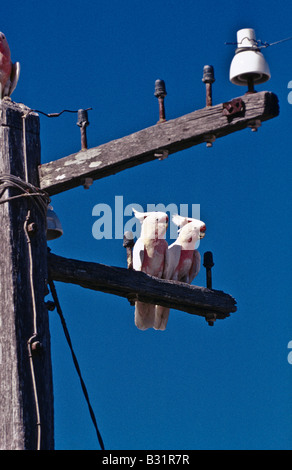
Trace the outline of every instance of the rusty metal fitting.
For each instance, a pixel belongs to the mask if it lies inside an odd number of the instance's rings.
[[[214,73],[214,69],[212,65],[205,65],[203,69],[203,76],[202,81],[205,83],[206,87],[206,107],[208,107],[212,106],[212,84],[213,84],[215,80]]]
[[[261,120],[257,119],[255,120],[253,120],[249,122],[248,127],[251,128],[252,132],[257,132],[258,128],[261,127]]]
[[[79,109],[77,113],[78,113],[77,124],[77,126],[81,127],[86,126],[90,125],[89,124],[88,118],[88,114],[87,110],[83,109]]]
[[[128,269],[133,269],[133,255],[132,251],[135,243],[134,240],[133,232],[129,231],[127,231],[124,233],[123,242],[123,247],[126,248],[127,258],[127,265]]]
[[[160,149],[162,150],[157,150],[154,155],[155,158],[158,158],[158,160],[163,160],[167,158],[169,154],[169,151],[166,149]]]
[[[93,183],[93,178],[86,177],[88,178],[84,178],[82,181],[82,184],[84,188],[85,189],[89,189],[90,187]]]
[[[154,95],[158,98],[158,97],[162,97],[164,98],[167,94],[164,80],[158,79],[155,82],[155,91]]]
[[[205,83],[211,83],[211,84],[215,82],[214,71],[214,69],[212,65],[205,65],[203,69],[203,76],[202,81]]]
[[[216,136],[213,134],[209,134],[205,136],[206,147],[209,148],[211,148],[216,139]]]
[[[81,127],[80,128],[81,134],[81,148],[82,150],[86,150],[87,148],[87,141],[86,128],[89,124],[88,118],[88,114],[87,110],[83,109],[79,109],[78,112],[77,126]]]
[[[208,313],[207,315],[206,313],[205,319],[207,322],[209,326],[214,326],[214,322],[216,321],[217,315],[214,313]]]
[[[155,82],[155,90],[154,95],[158,98],[159,106],[159,119],[158,123],[165,122],[166,120],[165,116],[165,112],[164,99],[167,94],[164,80],[158,79]]]
[[[134,236],[132,231],[127,231],[124,233],[123,242],[123,247],[128,248],[128,247],[133,248],[134,244],[135,244],[134,240]]]
[[[241,113],[244,111],[244,104],[241,98],[236,98],[228,102],[223,103],[223,115],[229,117],[236,114]]]
[[[42,352],[43,348],[43,346],[41,342],[39,341],[33,341],[31,345],[31,349],[32,353],[38,354]]]
[[[34,222],[32,222],[27,225],[27,231],[30,238],[34,236],[37,232],[37,224]]]

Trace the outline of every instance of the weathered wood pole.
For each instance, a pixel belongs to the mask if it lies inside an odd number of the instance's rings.
[[[36,202],[36,196],[20,197],[8,200],[5,199],[22,194],[22,190],[10,186],[11,174],[38,187],[38,166],[40,162],[40,136],[38,115],[32,113],[24,117],[28,110],[25,106],[3,99],[0,103],[0,279],[0,450],[50,450],[54,449],[53,397],[52,374],[48,314],[44,300],[45,296],[47,273],[46,215]],[[5,179],[7,187],[2,186]]]

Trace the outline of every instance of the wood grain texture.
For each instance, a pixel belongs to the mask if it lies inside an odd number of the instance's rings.
[[[101,264],[70,259],[62,257],[49,253],[48,258],[48,263],[49,275],[52,280],[67,283],[71,283],[86,288],[112,294],[126,298],[131,301],[137,300],[148,303],[157,304],[201,316],[205,316],[210,313],[216,313],[218,319],[224,319],[237,310],[235,298],[221,291],[205,288],[184,283],[159,279],[141,272],[119,267],[113,267]]]
[[[85,177],[89,177],[95,180],[111,175],[121,171],[156,159],[163,151],[167,151],[169,155],[207,141],[212,136],[219,138],[248,127],[252,121],[257,120],[264,121],[277,116],[279,112],[278,99],[272,92],[262,92],[251,94],[247,94],[241,97],[243,104],[243,111],[230,117],[223,114],[223,103],[212,107],[207,107],[175,119],[158,124],[117,140],[112,141],[91,149],[80,151],[76,153],[39,166],[40,186],[51,195],[82,185]]]
[[[27,342],[34,332],[31,288],[29,280],[29,258],[27,241],[24,230],[24,223],[29,209],[31,209],[32,221],[37,224],[38,231],[32,242],[34,281],[37,312],[38,337],[43,346],[42,354],[34,357],[34,363],[41,416],[42,436],[42,449],[50,449],[54,447],[53,424],[53,397],[48,314],[44,301],[47,273],[46,221],[44,214],[40,214],[28,198],[20,198],[0,205],[0,238],[1,242],[0,259],[0,392],[1,399],[0,416],[0,450],[35,450],[37,445],[37,420]],[[25,180],[23,128],[23,115],[27,108],[4,99],[0,105],[0,176],[4,174],[13,175]],[[38,169],[40,161],[39,117],[31,113],[26,119],[26,143],[29,181],[34,185],[39,186]],[[12,188],[5,191],[3,198],[20,193]]]

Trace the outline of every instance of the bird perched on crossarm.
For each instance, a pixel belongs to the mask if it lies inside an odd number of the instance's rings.
[[[199,220],[177,215],[174,215],[172,219],[173,222],[180,227],[178,231],[179,235],[176,241],[168,247],[167,263],[163,275],[163,279],[173,280],[183,282],[190,284],[197,275],[200,269],[201,257],[199,251],[195,247],[196,243],[205,236],[206,228],[205,223]],[[161,330],[165,330],[168,320],[170,309],[162,306],[156,306],[154,328]]]
[[[12,63],[11,58],[11,54],[9,46],[5,35],[0,31],[0,100],[6,97],[10,97],[12,93],[16,87],[19,79],[20,71],[20,63],[18,62]]]
[[[177,239],[168,249],[169,256],[168,267],[168,272],[166,272],[166,278],[188,283],[190,284],[197,275],[200,269],[200,261],[201,259],[199,251],[195,247],[196,243],[201,239],[205,237],[206,227],[205,223],[200,220],[174,215],[172,221],[180,227],[178,231],[179,235]]]
[[[137,271],[142,271],[147,274],[160,278],[162,277],[165,266],[168,244],[164,237],[168,226],[168,217],[166,213],[162,212],[139,212],[133,209],[135,216],[141,223],[141,233],[133,248],[133,269]],[[145,303],[136,301],[135,306],[135,324],[139,329],[144,330],[154,327],[155,315],[155,305]]]

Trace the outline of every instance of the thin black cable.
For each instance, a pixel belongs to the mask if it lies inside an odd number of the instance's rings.
[[[49,284],[50,288],[53,299],[56,306],[57,313],[58,313],[61,321],[66,339],[70,349],[75,367],[80,380],[81,385],[89,410],[92,421],[96,431],[97,436],[101,449],[105,451],[103,440],[98,427],[94,412],[90,403],[89,397],[84,381],[82,377],[80,368],[75,354],[73,348],[69,333],[66,324],[58,298],[54,282],[50,279]]]
[[[50,118],[58,117],[64,113],[78,113],[78,110],[71,110],[65,109],[58,113],[46,113],[40,110],[35,109],[31,109],[28,113],[28,114],[32,112],[38,113]],[[92,110],[92,108],[88,108],[84,111]]]
[[[249,39],[251,38],[246,37],[242,39],[242,40],[240,43],[234,42],[225,42],[225,45],[235,45],[242,44],[243,40],[245,40],[246,39],[253,43],[254,47],[255,45],[258,49],[265,48],[266,48],[270,46],[276,45],[283,42],[288,41],[292,39],[292,37],[290,37],[271,43],[265,42],[261,40]]]
[[[262,43],[262,47],[266,47],[271,46],[287,41],[292,39],[292,37],[289,37],[284,39],[268,44],[270,43]]]

